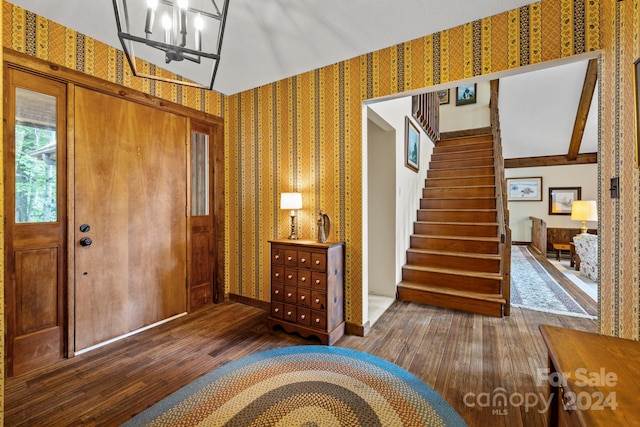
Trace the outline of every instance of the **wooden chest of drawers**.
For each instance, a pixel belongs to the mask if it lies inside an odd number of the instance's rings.
[[[317,336],[323,344],[331,345],[343,335],[345,330],[344,313],[344,244],[340,242],[319,243],[309,240],[296,240],[281,239],[270,241],[271,247],[271,313],[268,319],[269,327],[281,326],[287,333],[296,332],[304,337]]]

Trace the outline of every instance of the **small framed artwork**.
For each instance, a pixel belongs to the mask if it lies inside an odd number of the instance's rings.
[[[507,178],[507,189],[508,201],[542,201],[542,177],[527,177],[525,178]]]
[[[437,96],[439,100],[439,105],[443,105],[451,103],[450,102],[450,89],[443,89],[445,90],[441,90],[437,91]]]
[[[634,90],[635,98],[635,136],[636,166],[640,168],[640,58],[634,62],[634,70],[635,92]]]
[[[416,172],[419,170],[420,133],[417,127],[408,116],[405,116],[405,166]]]
[[[572,204],[574,200],[580,200],[581,196],[581,187],[549,187],[549,209],[548,211],[549,215],[571,215]]]
[[[475,83],[465,85],[458,86],[456,90],[456,106],[459,106],[471,104],[476,104],[476,96],[477,84]]]

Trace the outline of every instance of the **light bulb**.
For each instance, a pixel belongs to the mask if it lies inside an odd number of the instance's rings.
[[[177,4],[179,8],[184,10],[188,8],[188,0],[177,0]]]
[[[148,8],[149,8],[155,11],[157,8],[158,4],[158,0],[147,0],[147,4]]]
[[[162,17],[162,25],[165,30],[171,30],[172,24],[172,20],[168,13],[164,13]]]
[[[204,26],[204,21],[201,15],[202,14],[197,14],[194,20],[194,25],[195,29],[200,31],[203,30]]]

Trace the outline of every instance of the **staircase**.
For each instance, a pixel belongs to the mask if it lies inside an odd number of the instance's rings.
[[[438,141],[432,155],[425,185],[407,255],[407,262],[402,271],[402,281],[398,286],[398,299],[500,317],[508,313],[508,282],[503,290],[503,279],[510,269],[504,264],[505,240],[511,237],[504,234],[504,221],[500,215],[502,191],[496,188],[496,150],[490,128],[485,134],[466,136]]]

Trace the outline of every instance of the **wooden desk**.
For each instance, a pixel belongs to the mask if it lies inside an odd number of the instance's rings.
[[[640,426],[640,342],[541,324],[540,331],[549,351],[550,373],[549,380],[552,399],[549,415],[549,426]],[[543,375],[539,375],[538,380],[547,379]]]

